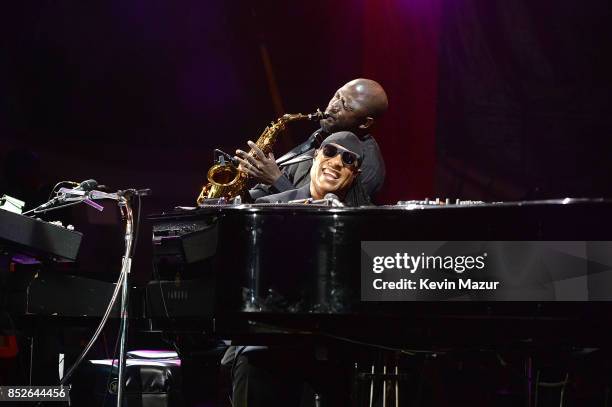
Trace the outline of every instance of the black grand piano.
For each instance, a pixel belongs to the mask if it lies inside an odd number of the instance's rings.
[[[566,300],[553,294],[543,300],[509,301],[496,298],[450,301],[436,299],[395,302],[361,301],[360,268],[362,242],[417,241],[592,241],[596,250],[605,251],[612,238],[612,201],[601,199],[564,199],[558,200],[466,205],[427,205],[415,203],[393,206],[350,208],[334,208],[303,205],[233,205],[205,207],[190,211],[176,211],[152,216],[154,253],[157,277],[146,289],[146,317],[157,325],[175,330],[199,330],[215,336],[249,344],[282,340],[293,335],[313,335],[397,346],[424,347],[470,345],[529,344],[537,346],[564,345],[596,345],[609,341],[610,305],[612,284],[606,285],[610,271],[601,265],[585,276],[589,294],[579,299]]]

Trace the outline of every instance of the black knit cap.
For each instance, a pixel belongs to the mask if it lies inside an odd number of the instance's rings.
[[[321,144],[321,148],[328,144],[335,144],[340,146],[358,155],[359,157],[359,161],[362,162],[364,157],[362,143],[359,139],[354,133],[347,131],[341,131],[332,134],[325,139]]]

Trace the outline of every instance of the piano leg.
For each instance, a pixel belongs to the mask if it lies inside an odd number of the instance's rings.
[[[525,367],[524,365],[525,370],[526,384],[527,401],[526,406],[529,407],[533,407],[532,404],[534,399],[533,396],[533,360],[531,355],[528,355],[525,359]]]
[[[399,362],[399,354],[390,355],[380,354],[376,359],[381,359],[383,365],[381,374],[376,374],[376,362],[371,365],[369,375],[365,375],[369,378],[368,406],[372,407],[376,404],[382,407],[390,407],[392,406],[399,407],[399,391],[400,385]],[[358,365],[356,362],[355,367],[356,372],[355,376],[358,382],[360,374],[358,370]],[[357,384],[355,394],[359,394],[359,386]],[[388,363],[394,362],[393,368],[389,368]],[[381,389],[377,397],[375,393],[377,389]],[[382,393],[382,400],[380,397]]]
[[[371,376],[370,383],[369,402],[369,407],[373,407],[374,387],[375,367],[374,363],[371,367]]]
[[[387,368],[386,363],[383,367],[383,371],[382,390],[382,405],[383,407],[387,407],[387,377],[386,379],[387,372]]]
[[[395,407],[399,407],[399,369],[397,363],[394,371],[396,379],[395,380]]]
[[[30,337],[29,340],[30,348],[29,369],[28,373],[29,377],[28,385],[32,385],[33,368],[34,350],[34,337]]]

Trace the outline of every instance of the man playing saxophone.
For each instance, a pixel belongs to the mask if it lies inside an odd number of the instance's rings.
[[[320,121],[321,129],[316,131],[327,136],[338,131],[349,131],[355,134],[361,140],[364,154],[359,181],[371,199],[381,189],[385,176],[385,165],[378,145],[370,133],[375,123],[387,109],[388,105],[387,95],[381,85],[375,81],[368,79],[360,78],[351,81],[339,88],[329,102],[325,111],[326,117]],[[314,147],[308,152],[293,158],[279,167],[272,153],[266,155],[250,140],[247,145],[255,152],[252,156],[241,150],[236,151],[236,158],[240,164],[240,169],[259,182],[249,193],[253,199],[302,187],[310,183],[310,170],[313,160]]]

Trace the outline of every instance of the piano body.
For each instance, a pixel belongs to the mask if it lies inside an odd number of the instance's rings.
[[[476,301],[432,301],[382,302],[360,301],[361,241],[612,241],[612,200],[565,199],[559,200],[473,205],[411,205],[355,208],[335,208],[295,205],[259,205],[215,206],[150,216],[153,227],[154,259],[158,274],[169,281],[152,281],[146,289],[146,317],[160,326],[171,329],[202,330],[215,336],[249,344],[282,340],[293,335],[319,335],[386,345],[417,347],[517,344],[548,345],[595,345],[609,340],[610,306],[606,299],[612,299],[612,287],[599,287],[598,294],[587,301]]]

